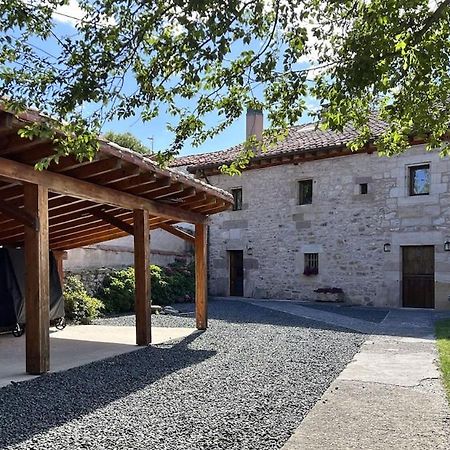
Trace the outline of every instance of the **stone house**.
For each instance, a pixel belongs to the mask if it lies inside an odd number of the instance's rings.
[[[286,139],[268,152],[255,156],[241,176],[231,177],[220,173],[219,166],[234,159],[243,146],[237,146],[227,150],[179,158],[174,164],[220,188],[230,191],[235,199],[235,208],[212,217],[209,228],[209,290],[211,295],[291,299],[315,299],[319,288],[340,288],[349,303],[366,305],[399,307],[425,307],[450,310],[450,195],[449,191],[450,159],[439,157],[439,152],[426,152],[424,142],[412,139],[410,148],[406,153],[390,158],[380,157],[370,142],[359,153],[351,153],[345,146],[354,136],[354,130],[348,128],[342,133],[318,130],[313,123],[291,128]],[[247,113],[247,134],[260,137],[262,132],[262,114],[255,111]],[[384,124],[373,116],[371,125],[374,136],[383,129]]]

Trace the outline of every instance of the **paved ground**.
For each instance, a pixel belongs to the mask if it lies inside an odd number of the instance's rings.
[[[398,450],[450,450],[450,410],[440,378],[434,336],[434,319],[442,317],[449,317],[450,313],[439,313],[423,310],[375,310],[332,305],[318,305],[304,303],[296,305],[271,301],[253,302],[273,310],[288,310],[294,315],[313,317],[338,324],[343,322],[347,326],[372,333],[351,362],[337,378],[284,446],[282,450]]]
[[[54,373],[0,389],[0,448],[5,449],[168,449],[197,450],[208,449],[247,450],[280,449],[328,387],[358,351],[364,339],[363,335],[319,322],[245,303],[228,300],[210,303],[210,329],[204,333],[197,333],[174,343],[154,346],[63,372]],[[155,326],[193,326],[192,314],[185,317],[157,317],[154,321]],[[132,317],[109,319],[102,324],[131,326],[134,321]]]
[[[102,326],[68,326],[62,331],[51,330],[50,346],[51,350],[51,371],[56,372],[65,370],[121,354],[140,349],[135,343],[136,339],[135,327],[131,326],[118,328],[107,324]],[[18,382],[36,378],[25,373],[25,336],[18,338],[8,334],[0,336],[0,387],[5,386],[13,382]],[[158,344],[188,336],[196,331],[190,322],[190,328],[180,327],[153,327],[152,332],[153,342]]]

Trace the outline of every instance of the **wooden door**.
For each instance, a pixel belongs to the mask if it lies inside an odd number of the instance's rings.
[[[229,251],[229,259],[230,281],[230,296],[243,296],[243,284],[244,280],[243,261],[243,250],[238,250],[236,251]]]
[[[434,308],[434,246],[404,246],[402,250],[403,276],[403,307],[428,308]]]

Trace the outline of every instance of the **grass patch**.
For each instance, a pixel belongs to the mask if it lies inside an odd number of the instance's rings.
[[[440,364],[443,375],[444,383],[449,401],[450,401],[450,319],[436,321],[436,327],[437,345],[439,353],[440,359]]]

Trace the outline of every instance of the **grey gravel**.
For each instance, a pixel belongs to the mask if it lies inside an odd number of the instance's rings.
[[[234,301],[216,301],[210,303],[210,327],[207,332],[195,334],[179,342],[151,347],[59,373],[49,374],[36,379],[0,389],[0,448],[21,449],[175,449],[185,450],[218,449],[278,449],[282,446],[329,385],[358,350],[364,336],[272,310]],[[154,316],[153,325],[160,325],[193,323],[193,317]],[[132,317],[103,319],[100,323],[132,324]]]
[[[176,315],[162,314],[153,314],[151,318],[152,326],[159,327],[195,327],[194,304],[186,303],[181,304],[172,305],[181,313]],[[122,326],[135,326],[135,315],[120,315],[116,316],[108,317],[95,320],[94,323],[99,325]]]

